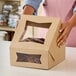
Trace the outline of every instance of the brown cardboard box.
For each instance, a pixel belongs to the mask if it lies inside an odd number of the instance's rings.
[[[65,46],[63,46],[60,48],[58,47],[56,42],[58,35],[59,35],[58,30],[61,24],[60,19],[58,18],[44,17],[40,16],[36,16],[22,15],[17,28],[12,42],[11,45],[10,50],[11,48],[10,53],[10,57],[11,65],[17,66],[28,67],[34,68],[47,69],[51,68],[61,62],[65,59]],[[48,31],[46,35],[45,42],[42,44],[36,42],[30,41],[31,42],[25,41],[21,41],[21,39],[23,35],[24,30],[26,30],[26,27],[27,25],[41,27],[48,28]]]

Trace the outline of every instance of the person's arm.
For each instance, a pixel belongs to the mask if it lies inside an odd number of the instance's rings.
[[[76,11],[75,10],[72,17],[65,23],[63,23],[61,28],[60,31],[61,35],[58,37],[57,42],[57,43],[59,47],[63,45],[64,42],[66,42],[66,40],[71,30],[76,24]],[[76,10],[76,6],[75,8]]]
[[[32,15],[37,12],[38,9],[40,4],[42,1],[43,0],[24,0],[23,5],[24,9],[23,7],[23,14]]]
[[[71,25],[72,26],[76,25],[76,13],[75,11],[73,15],[70,19],[69,22]]]

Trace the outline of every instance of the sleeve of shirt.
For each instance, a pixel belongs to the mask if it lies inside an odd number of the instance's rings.
[[[73,12],[76,12],[76,5],[73,10]]]
[[[74,7],[73,12],[76,12],[76,0],[75,0],[75,4]]]
[[[38,9],[40,4],[42,1],[43,0],[23,0],[23,7],[27,5],[32,6],[35,10],[36,13]]]

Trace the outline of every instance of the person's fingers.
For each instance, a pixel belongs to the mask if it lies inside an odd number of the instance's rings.
[[[66,29],[64,29],[64,30],[60,35],[57,40],[57,43],[61,41],[63,38],[67,37],[68,33]]]
[[[58,47],[62,46],[66,41],[67,36],[64,36],[58,43]]]
[[[66,31],[62,31],[64,32],[58,37],[57,42],[58,47],[59,46],[63,44],[63,42],[65,42],[67,38],[67,34]]]
[[[62,40],[58,43],[58,47],[61,47],[62,43],[63,45],[63,40]]]
[[[65,27],[63,24],[62,24],[59,30],[60,34],[61,33],[64,31]]]
[[[66,40],[70,32],[71,28],[70,26],[65,23],[66,24],[63,24],[60,30],[60,34],[57,40],[57,44],[60,48],[61,44],[62,46],[63,44]]]
[[[63,33],[58,37],[57,42],[57,43],[64,37],[64,33]]]

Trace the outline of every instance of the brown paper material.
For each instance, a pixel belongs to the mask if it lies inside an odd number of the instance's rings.
[[[34,16],[26,15],[22,15],[17,28],[13,39],[10,47],[10,59],[11,65],[17,66],[28,67],[34,68],[47,69],[51,68],[61,62],[65,59],[65,46],[62,46],[60,49],[57,45],[56,41],[59,34],[59,32],[58,31],[61,24],[61,22],[59,18],[44,17],[40,16]],[[44,42],[43,44],[39,43],[40,39],[36,38],[37,39],[28,38],[27,40],[23,41],[21,41],[21,40],[23,36],[24,30],[28,29],[27,28],[27,25],[33,26],[40,27],[48,28],[48,32],[47,32],[45,40],[43,40]],[[39,42],[36,42],[37,41]]]

